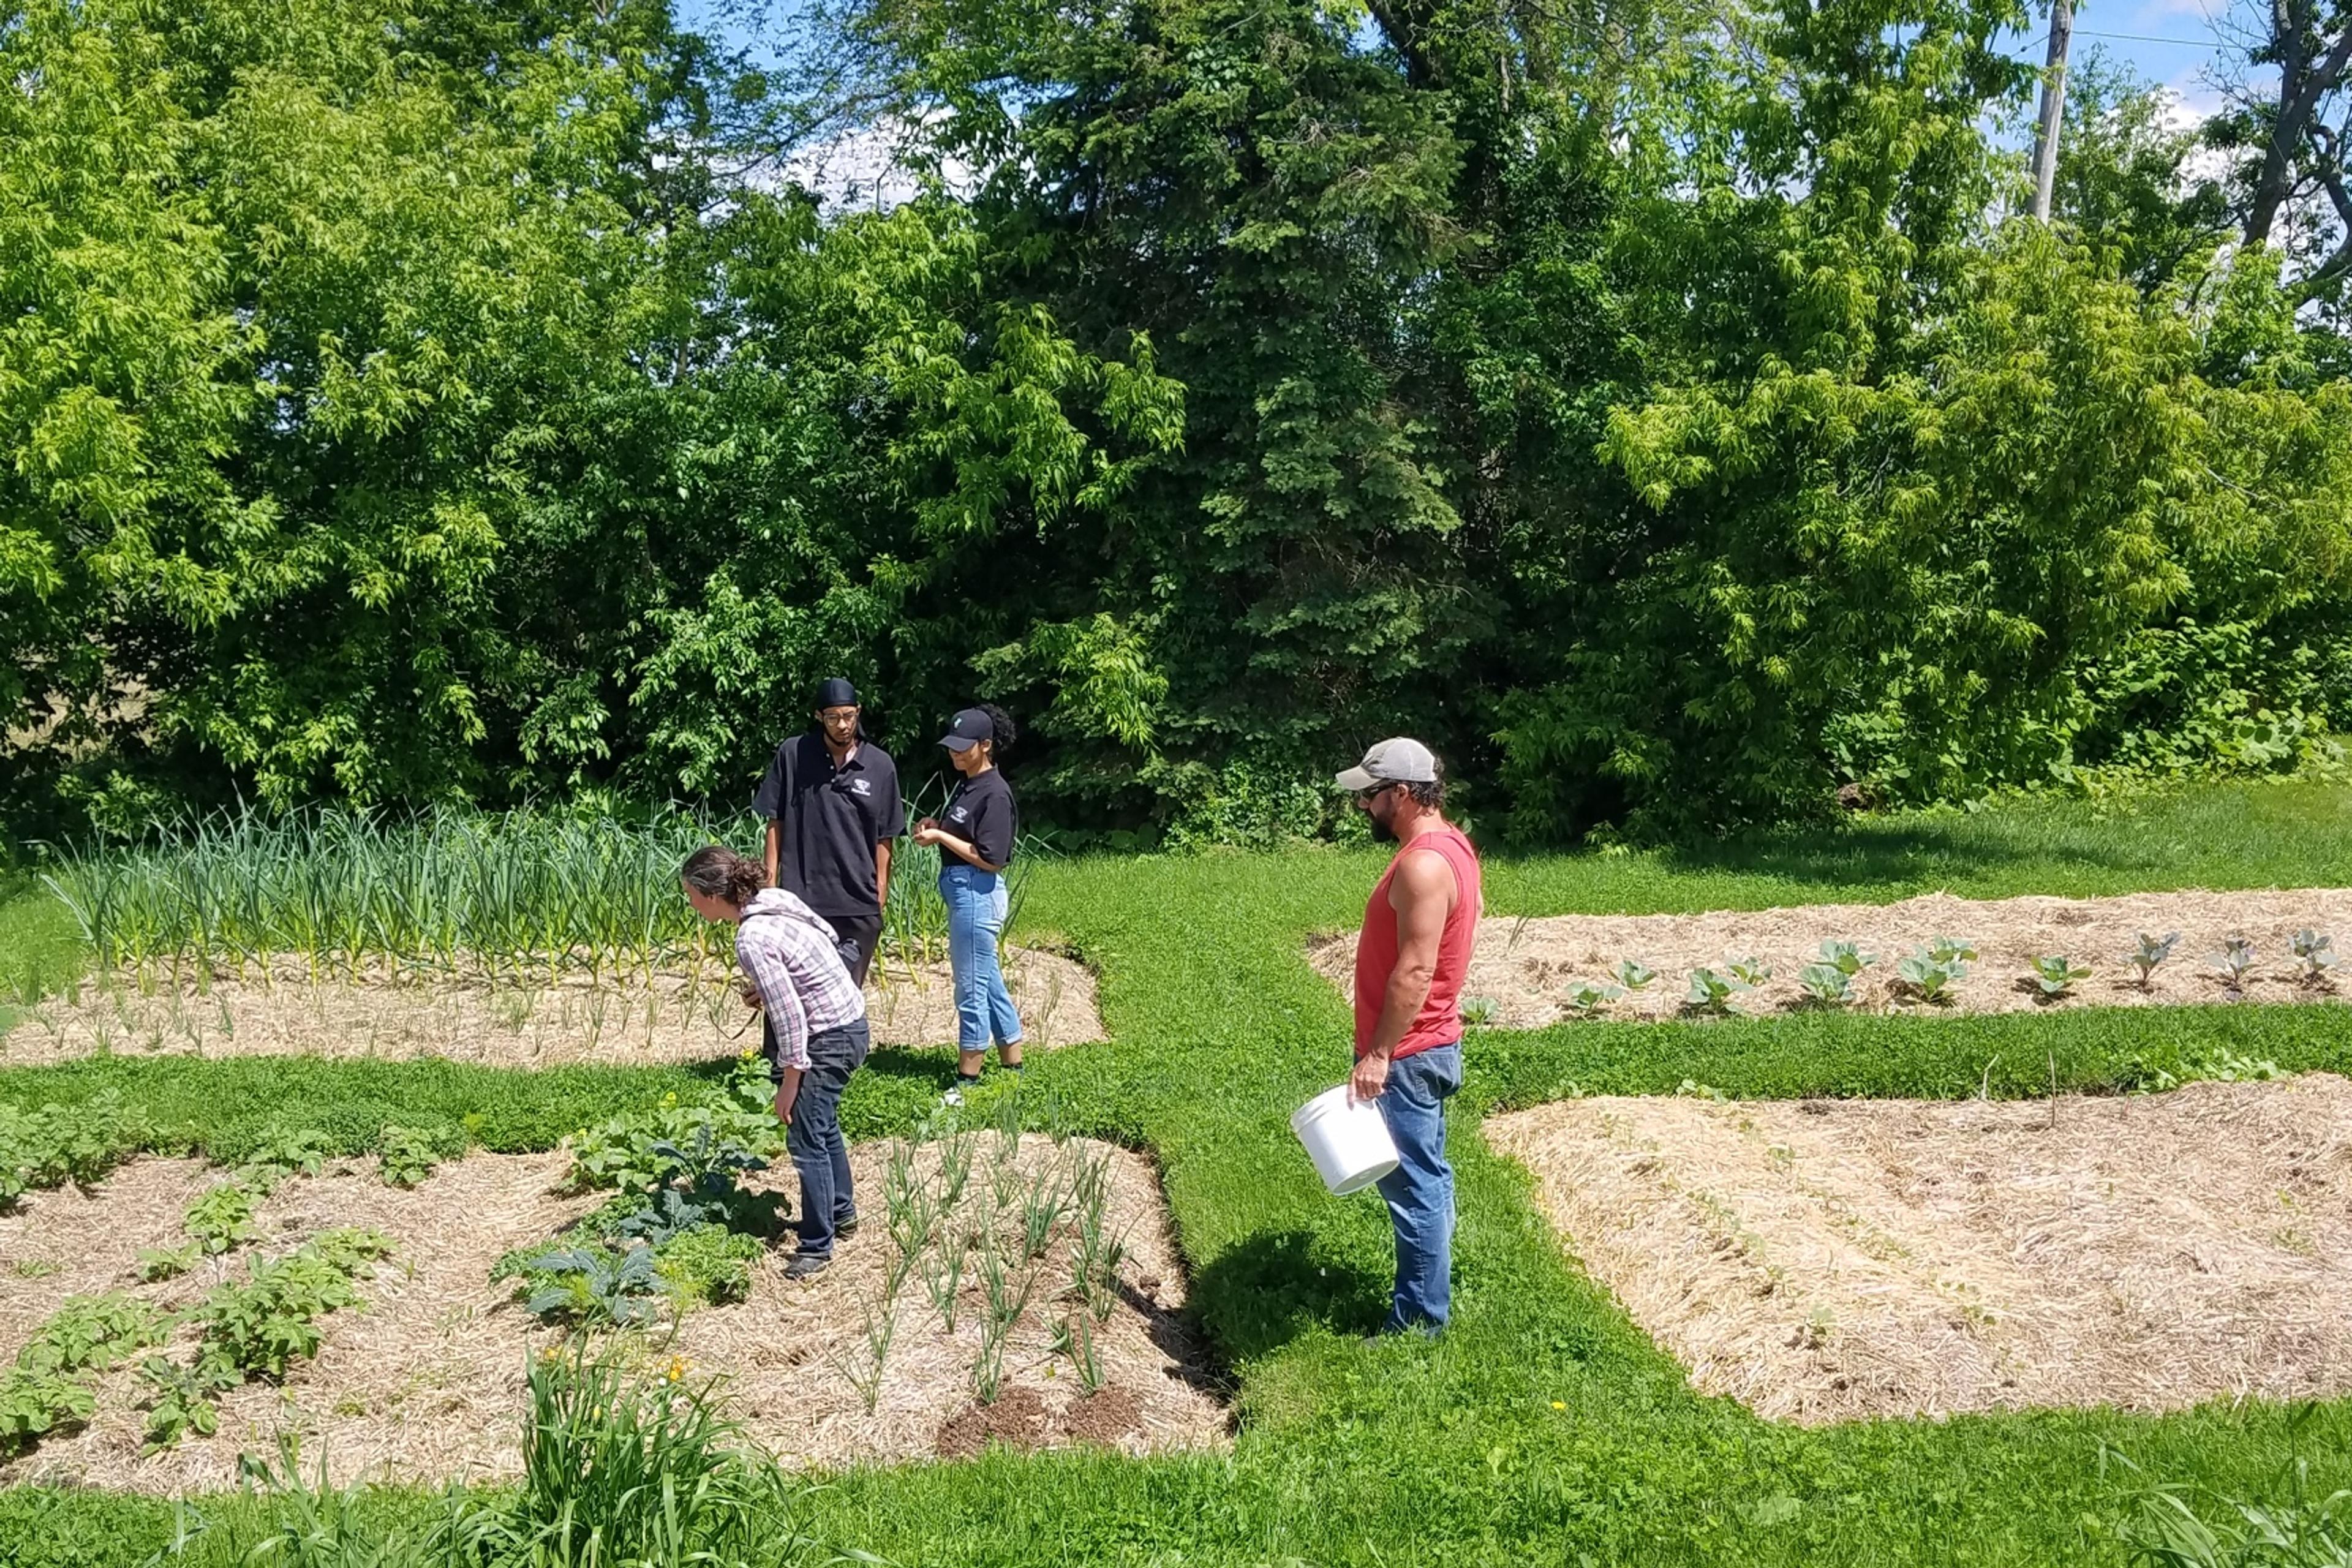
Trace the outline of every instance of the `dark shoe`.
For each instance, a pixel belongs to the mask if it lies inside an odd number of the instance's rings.
[[[805,1279],[822,1271],[829,1266],[832,1260],[829,1255],[814,1255],[804,1253],[796,1253],[785,1268],[785,1279],[792,1280]]]
[[[834,1228],[835,1237],[841,1239],[845,1239],[856,1235],[860,1226],[860,1218],[854,1214],[845,1220],[836,1223]]]

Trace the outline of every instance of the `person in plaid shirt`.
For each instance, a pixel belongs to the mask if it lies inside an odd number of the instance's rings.
[[[850,1075],[866,1059],[870,1042],[863,994],[839,955],[836,934],[831,925],[790,892],[767,886],[764,867],[724,847],[711,845],[687,859],[680,879],[690,905],[707,920],[737,924],[736,953],[746,976],[745,1000],[763,1012],[765,1049],[777,1085],[774,1111],[787,1127],[787,1144],[803,1189],[798,1247],[785,1272],[788,1279],[806,1279],[828,1266],[835,1239],[852,1235],[858,1225],[846,1147],[838,1119],[838,1103]]]

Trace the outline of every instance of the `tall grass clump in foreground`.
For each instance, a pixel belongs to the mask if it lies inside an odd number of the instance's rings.
[[[749,1448],[709,1382],[632,1372],[614,1355],[544,1352],[531,1366],[522,1486],[516,1491],[447,1489],[427,1510],[394,1510],[381,1507],[364,1487],[330,1487],[322,1470],[307,1479],[290,1442],[274,1462],[247,1458],[245,1467],[264,1504],[258,1518],[215,1528],[198,1505],[180,1504],[173,1541],[155,1559],[158,1563],[326,1565],[412,1568],[463,1563],[472,1568],[611,1568],[645,1563],[702,1564],[706,1568],[784,1568],[822,1560],[803,1529],[799,1487],[771,1458]]]
[[[764,825],[747,815],[723,820],[675,809],[641,816],[439,808],[408,819],[371,812],[320,811],[273,816],[248,807],[191,820],[128,847],[70,847],[53,859],[42,879],[73,915],[101,971],[194,968],[200,979],[257,969],[267,978],[273,960],[293,957],[313,979],[340,972],[355,977],[373,960],[397,972],[482,973],[523,979],[585,970],[593,978],[729,964],[732,931],[698,920],[677,890],[677,868],[695,847],[718,840],[757,854]],[[946,926],[930,855],[902,845],[886,915],[886,945],[900,958],[943,957]]]

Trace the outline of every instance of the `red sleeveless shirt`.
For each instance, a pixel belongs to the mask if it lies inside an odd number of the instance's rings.
[[[1360,936],[1355,970],[1355,1052],[1365,1054],[1376,1029],[1387,985],[1399,956],[1398,918],[1388,896],[1398,866],[1407,853],[1430,852],[1444,856],[1454,872],[1457,894],[1442,932],[1435,970],[1428,996],[1408,1032],[1391,1055],[1393,1060],[1462,1039],[1459,1006],[1481,908],[1481,871],[1475,850],[1460,829],[1448,826],[1423,834],[1400,850],[1372,891]]]

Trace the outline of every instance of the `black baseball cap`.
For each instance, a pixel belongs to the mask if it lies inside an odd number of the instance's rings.
[[[988,714],[980,708],[968,708],[956,713],[940,743],[953,751],[961,752],[982,741],[994,741],[993,725]]]
[[[855,707],[860,704],[856,689],[850,680],[845,678],[836,677],[822,680],[817,688],[815,706],[818,710],[843,706]]]

